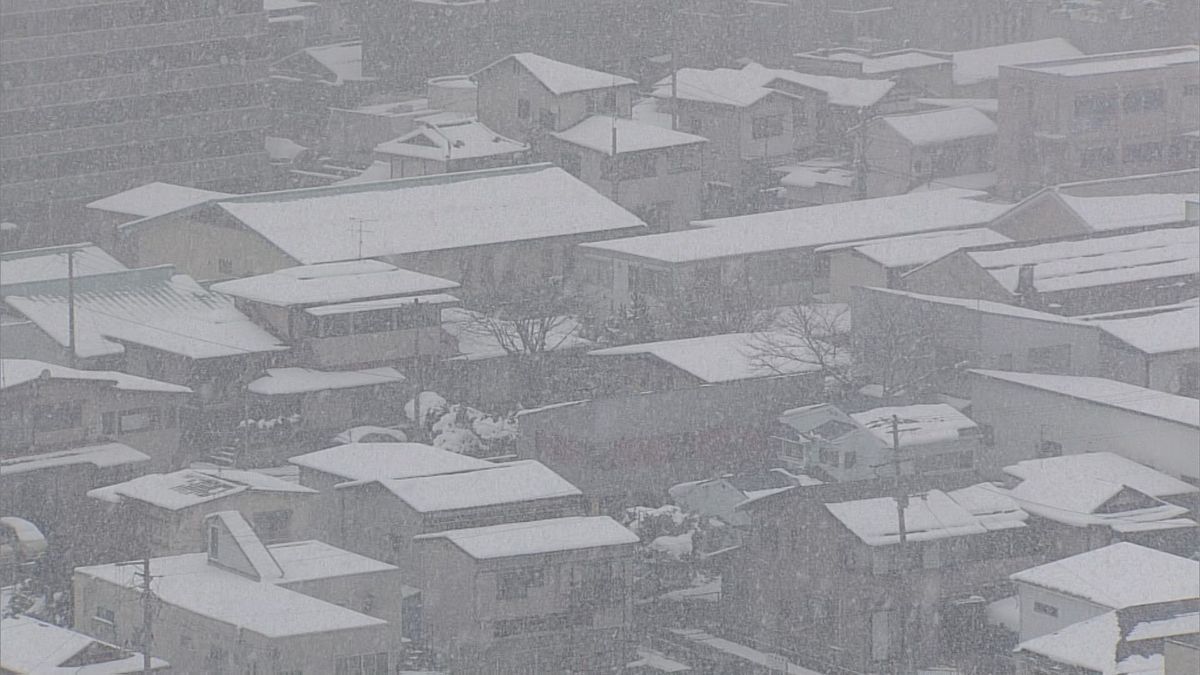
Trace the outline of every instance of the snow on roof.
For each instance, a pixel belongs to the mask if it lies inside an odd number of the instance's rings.
[[[1039,636],[1018,644],[1016,650],[1040,655],[1057,663],[1079,668],[1102,675],[1163,675],[1163,659],[1160,648],[1152,654],[1136,653],[1118,662],[1118,647],[1122,641],[1122,630],[1117,612],[1108,612],[1083,621],[1072,624],[1055,632]]]
[[[511,59],[516,60],[548,89],[552,94],[561,95],[581,91],[610,88],[620,86],[636,86],[636,82],[631,79],[558,61],[534,53],[524,52],[505,56],[480,70],[477,75]]]
[[[204,289],[189,276],[175,274],[172,265],[122,271],[76,279],[76,355],[85,358],[124,353],[123,343],[132,343],[195,359],[284,350],[288,347],[236,309],[231,298]],[[63,347],[69,344],[68,288],[65,279],[6,287],[4,301],[36,324]]]
[[[997,499],[982,500],[973,492],[960,497],[964,503],[960,503],[953,493],[948,494],[939,490],[931,490],[927,493],[911,496],[904,510],[904,517],[907,541],[914,542],[986,533],[995,530],[1023,527],[1027,514],[1009,500]],[[864,543],[871,546],[899,544],[899,524],[897,514],[897,502],[893,496],[825,504],[826,509]],[[985,507],[985,512],[977,514],[967,507]]]
[[[460,303],[460,299],[453,295],[442,293],[398,297],[314,306],[305,308],[305,313],[314,316],[325,316],[341,314],[349,314],[368,311],[393,309],[413,305],[443,305]]]
[[[120,390],[171,393],[191,393],[191,389],[187,387],[136,376],[117,371],[105,371],[81,370],[35,360],[6,358],[0,360],[0,389],[5,389],[37,380],[44,374],[53,379],[84,380],[94,380],[108,383]]]
[[[1200,274],[1200,227],[1191,226],[1159,229],[1120,235],[1039,243],[1016,243],[1002,247],[964,252],[1004,287],[1015,294],[1018,284],[1019,270],[1022,265],[1034,265],[1034,286],[1038,291],[1049,292]]]
[[[959,307],[970,311],[999,316],[1028,319],[1062,324],[1084,326],[1086,323],[1077,318],[1058,315],[1009,304],[984,300],[929,295],[893,289],[870,287],[870,292],[907,298],[942,305]]]
[[[681,263],[794,249],[813,248],[840,242],[850,242],[922,232],[983,226],[1008,209],[1008,205],[980,201],[987,193],[958,189],[877,198],[694,222],[698,229],[617,239],[581,244],[580,248],[589,251],[606,251],[669,263]]]
[[[632,107],[632,119],[641,123],[659,127],[668,130],[672,130],[672,115],[668,112],[660,110],[658,100],[654,98],[650,98],[637,102]]]
[[[829,165],[810,161],[803,163],[772,168],[773,172],[783,174],[780,180],[780,184],[785,186],[803,188],[812,188],[822,184],[849,187],[853,184],[855,173],[840,161],[835,165]]]
[[[304,51],[334,75],[336,84],[341,84],[347,81],[366,80],[373,80],[374,78],[363,76],[363,50],[361,42],[353,41],[340,43],[308,47]]]
[[[1189,634],[1200,633],[1200,613],[1190,612],[1167,618],[1143,621],[1136,624],[1126,635],[1126,640],[1135,641],[1153,639]]]
[[[404,382],[406,378],[393,367],[382,367],[359,370],[337,371],[328,371],[299,367],[287,367],[285,368],[267,368],[266,375],[250,382],[247,386],[247,392],[263,395],[287,395],[339,389],[344,389]]]
[[[0,476],[7,476],[39,470],[84,464],[89,464],[97,468],[104,468],[150,461],[149,456],[124,444],[113,442],[31,455],[27,455],[0,460]]]
[[[1026,59],[1018,66],[1022,69],[1059,76],[1074,77],[1157,69],[1180,65],[1189,65],[1200,64],[1200,48],[1193,46],[1175,47],[1110,53],[1051,60],[1043,59],[1032,62]]]
[[[491,329],[492,322],[481,323],[477,312],[462,308],[452,308],[441,311],[442,329],[456,340],[458,355],[454,359],[471,361],[508,356],[508,353],[500,343]],[[580,330],[579,321],[569,317],[563,317],[562,321],[548,331],[546,339],[548,351],[576,349],[590,347],[593,343],[579,335]],[[495,320],[494,325],[504,327],[509,325],[515,332],[515,327],[502,320]]]
[[[948,404],[916,404],[904,406],[883,407],[857,413],[851,413],[851,417],[866,427],[879,439],[891,447],[893,417],[898,417],[899,441],[900,447],[909,447],[960,439],[963,431],[978,430],[978,424]]]
[[[775,80],[779,80],[817,90],[826,94],[830,105],[854,108],[866,108],[874,105],[884,98],[895,86],[895,82],[885,79],[863,79],[811,74],[782,69],[768,69],[754,62],[744,67],[741,71],[752,77],[765,78],[764,86]]]
[[[531,459],[494,465],[479,470],[404,478],[384,479],[379,482],[417,512],[426,513],[581,495],[581,490],[541,463]]]
[[[402,136],[379,144],[373,150],[378,153],[442,161],[516,154],[529,151],[528,145],[500,135],[475,119],[469,118],[435,124],[428,123]]]
[[[249,300],[280,306],[323,304],[396,296],[406,296],[445,290],[459,287],[458,283],[447,279],[399,268],[381,261],[366,259],[291,267],[264,274],[217,283],[211,286],[212,290]]]
[[[223,209],[302,264],[308,264],[467,247],[646,227],[641,220],[558,167],[548,164],[529,165],[351,185],[303,189],[257,195],[219,202]],[[360,252],[358,232],[363,223]]]
[[[282,137],[272,136],[264,136],[264,147],[270,160],[274,161],[289,162],[293,161],[303,153],[310,149],[290,139]]]
[[[311,489],[258,472],[228,469],[208,470],[186,469],[166,474],[147,474],[125,482],[93,489],[86,493],[92,498],[114,503],[121,503],[126,500],[138,501],[168,510],[176,511],[246,492],[316,493]]]
[[[391,163],[380,160],[375,160],[366,168],[361,171],[358,175],[333,183],[332,185],[352,185],[362,183],[392,179]]]
[[[477,560],[491,559],[633,544],[639,541],[638,536],[608,516],[577,516],[446,531],[416,536],[414,540],[446,540]]]
[[[1200,199],[1200,195],[1193,193],[1154,193],[1106,196],[1078,196],[1057,192],[1057,196],[1070,207],[1092,231],[1106,231],[1177,223],[1185,221],[1185,202]]]
[[[270,553],[282,571],[282,576],[276,583],[285,586],[300,582],[397,570],[395,566],[315,540],[307,540],[274,544],[267,547]]]
[[[710,70],[691,68],[679,69],[676,73],[675,96],[683,100],[746,107],[773,93],[785,93],[767,86],[775,80],[782,80],[826,93],[832,105],[860,108],[874,105],[896,86],[893,81],[849,78],[824,75],[816,75],[783,69],[770,69],[756,63],[750,63],[740,69],[719,68]],[[655,84],[653,96],[662,99],[672,98],[671,78],[667,77]]]
[[[985,172],[942,177],[922,184],[909,192],[918,192],[954,188],[987,191],[992,189],[997,183],[997,175],[995,171]]]
[[[630,119],[596,115],[586,118],[568,129],[550,134],[560,140],[612,156],[614,128],[617,154],[680,146],[707,142],[707,138],[664,128]]]
[[[744,662],[763,668],[767,672],[789,675],[819,675],[819,673],[789,661],[784,655],[761,651],[752,647],[715,636],[701,630],[692,628],[668,628],[670,632],[681,638],[707,647],[740,660],[733,662],[740,665]],[[728,662],[728,657],[723,657],[723,661]]]
[[[801,339],[783,331],[759,333],[734,333],[620,346],[601,349],[588,352],[593,356],[649,355],[692,375],[705,383],[721,383],[757,378],[818,371],[822,368],[814,360],[810,361],[804,357],[811,352]],[[797,359],[787,359],[763,357],[764,345],[770,343],[774,351],[777,346],[792,344]],[[770,363],[763,362],[763,358],[768,358]]]
[[[887,268],[901,268],[917,266],[937,259],[961,248],[1011,242],[1011,238],[986,228],[972,228],[961,230],[939,231],[864,241],[833,244],[816,249],[817,254],[849,249]]]
[[[1111,452],[1093,452],[1040,459],[1024,460],[1003,469],[1006,473],[1026,481],[1041,480],[1057,483],[1063,490],[1068,490],[1072,480],[1085,477],[1126,485],[1153,497],[1164,497],[1194,493],[1200,491],[1197,487]]]
[[[996,135],[998,128],[995,122],[985,114],[971,107],[953,107],[932,111],[883,116],[879,120],[915,146],[935,145],[963,139]]]
[[[827,58],[834,60],[854,62],[861,64],[863,74],[876,74],[889,73],[904,70],[949,64],[951,61],[923,52],[914,50],[889,54],[882,54],[874,56],[852,52],[836,52],[829,54]]]
[[[1021,571],[1010,576],[1012,580],[1074,596],[1114,609],[1200,597],[1200,562],[1127,542],[1121,542]]]
[[[1114,337],[1146,354],[1161,354],[1200,349],[1200,305],[1194,300],[1187,303],[1087,316],[1077,318],[1095,325]]]
[[[953,79],[956,86],[971,85],[999,78],[999,66],[1082,56],[1083,52],[1061,37],[1034,41],[1008,44],[955,52],[951,55],[954,65]]]
[[[68,277],[68,253],[74,249],[74,274],[77,278],[102,273],[124,270],[128,268],[96,245],[88,243],[13,251],[0,252],[0,287],[54,279],[64,279]]]
[[[351,443],[292,457],[288,461],[293,464],[330,474],[353,481],[387,478],[404,478],[494,467],[492,463],[479,459],[446,451],[427,445],[416,443]]]
[[[90,675],[112,675],[138,673],[143,671],[143,656],[65,628],[46,623],[27,616],[4,617],[0,623],[0,634],[4,634],[4,648],[0,652],[0,665],[6,672],[51,675],[72,673]],[[86,665],[62,665],[86,650],[89,658],[85,659]],[[155,671],[167,669],[167,661],[152,656],[151,667]]]
[[[998,99],[992,98],[921,98],[916,101],[922,105],[944,108],[957,108],[966,107],[973,108],[987,114],[994,115],[998,114],[999,106]]]
[[[215,199],[232,196],[227,193],[194,188],[160,182],[151,182],[89,203],[86,208],[117,213],[141,218],[157,216]]]
[[[974,369],[969,372],[987,377],[1129,411],[1163,419],[1194,427],[1200,427],[1200,400],[1153,390],[1113,380],[1095,377],[1041,374]]]

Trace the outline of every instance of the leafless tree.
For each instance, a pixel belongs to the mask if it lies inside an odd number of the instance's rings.
[[[578,297],[564,286],[560,279],[555,278],[536,286],[526,286],[490,293],[475,303],[486,310],[474,311],[464,327],[465,331],[492,340],[510,356],[542,354],[556,349],[577,337],[578,327],[576,316],[580,306]]]
[[[842,389],[849,389],[856,381],[851,367],[850,332],[850,311],[846,305],[799,305],[768,310],[763,315],[768,328],[756,332],[751,342],[756,364],[782,373],[798,362],[819,368]]]

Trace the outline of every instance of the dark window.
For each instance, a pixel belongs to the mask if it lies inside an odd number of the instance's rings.
[[[544,571],[540,568],[526,568],[522,569],[504,572],[497,575],[497,599],[518,599],[527,597],[529,588],[544,586]]]
[[[1116,94],[1090,94],[1076,97],[1074,103],[1074,112],[1076,117],[1107,117],[1116,113],[1118,102]]]
[[[117,430],[120,433],[128,433],[154,430],[160,428],[160,417],[158,408],[147,407],[120,411]]]
[[[1057,607],[1044,603],[1035,601],[1033,605],[1033,611],[1042,614],[1052,617],[1058,617],[1059,612]]]
[[[361,312],[351,315],[353,331],[356,334],[392,331],[395,324],[392,310],[378,310],[367,312]]]
[[[227,258],[218,258],[218,273],[224,275],[233,275],[233,264],[231,260]]]
[[[761,139],[784,135],[784,115],[769,115],[767,116],[757,117],[752,119],[752,137],[756,139]]]
[[[1191,97],[1200,96],[1200,84],[1188,84],[1184,86],[1183,93],[1184,96]]]
[[[264,543],[276,543],[282,541],[286,537],[292,514],[291,510],[285,509],[255,513],[252,517],[253,528],[255,532]]]
[[[519,119],[526,120],[530,119],[531,113],[531,107],[529,99],[520,98],[517,102],[517,115]]]
[[[1165,90],[1161,88],[1134,90],[1126,94],[1123,100],[1123,107],[1125,112],[1132,113],[1160,110],[1165,106]]]

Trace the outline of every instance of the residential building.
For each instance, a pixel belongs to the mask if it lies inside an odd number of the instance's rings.
[[[851,161],[833,158],[814,158],[796,163],[775,167],[772,172],[779,175],[779,184],[782,189],[784,205],[789,208],[812,206],[850,201],[854,199],[856,194],[855,182],[856,174],[850,167]]]
[[[1127,3],[1120,0],[1103,0],[1093,3],[1075,3],[1068,0],[1054,0],[1031,8],[1032,27],[1036,35],[1063,36],[1080,46],[1086,53],[1093,54],[1109,51],[1143,49],[1200,42],[1200,30],[1191,22],[1193,8],[1186,2],[1175,1],[1149,4]]]
[[[0,252],[0,294],[10,286],[56,279],[65,279],[72,274],[77,277],[127,270],[126,266],[112,256],[104,249],[90,242],[81,242],[76,244]],[[11,314],[5,313],[6,318],[13,318]]]
[[[1079,315],[1178,303],[1200,294],[1200,227],[1188,224],[1130,233],[1119,232],[1099,236],[1080,236],[1033,242],[1018,242],[961,249],[912,271],[903,277],[904,288],[918,293],[995,301],[1069,315]]]
[[[951,96],[959,98],[985,98],[996,99],[999,94],[1000,68],[1025,63],[1082,57],[1084,53],[1063,37],[1050,37],[1043,39],[1019,42],[1012,42],[959,50],[941,54],[952,61],[953,68]]]
[[[707,298],[724,289],[739,289],[767,306],[795,304],[829,292],[828,257],[814,253],[820,246],[921,233],[978,228],[1005,211],[1009,206],[985,201],[984,192],[949,189],[936,191],[694,222],[697,229],[604,241],[580,246],[576,278],[593,314],[601,317],[633,304],[635,297],[659,316],[685,301],[688,289],[703,289]]]
[[[1167,638],[1164,645],[1163,655],[1164,659],[1164,675],[1185,675],[1200,666],[1200,633],[1192,633],[1192,634]]]
[[[1200,128],[1200,89],[1195,86],[1195,71],[1200,58],[1200,50],[1195,45],[1130,52],[1120,52],[1002,67],[1000,88],[1001,114],[996,159],[999,189],[1003,194],[1026,195],[1046,185],[1071,181],[1190,168],[1184,134]]]
[[[24,245],[91,239],[82,206],[95,199],[156,180],[220,190],[257,186],[267,165],[262,145],[267,118],[263,87],[270,55],[265,11],[259,0],[225,0],[201,3],[158,3],[146,6],[108,0],[77,6],[56,6],[34,1],[5,3],[0,21],[4,26],[1,68],[6,86],[2,137],[5,143],[2,184],[3,219],[21,225]]]
[[[702,216],[704,183],[702,169],[705,138],[660,127],[637,120],[603,115],[592,115],[568,128],[538,138],[536,148],[539,155],[554,162],[618,204],[642,218],[653,232],[683,229]]]
[[[87,221],[91,230],[99,236],[97,240],[108,250],[115,242],[117,226],[143,218],[156,216],[200,203],[212,199],[230,197],[230,194],[155,181],[107,196],[87,204]]]
[[[574,244],[643,232],[644,223],[563,170],[545,163],[525,166],[252,195],[208,203],[155,218],[139,220],[122,228],[124,255],[143,262],[172,260],[201,279],[223,279],[261,274],[292,266],[370,258],[461,283],[465,297],[492,291],[497,283],[513,286],[562,275],[571,265]]]
[[[848,47],[835,47],[794,54],[789,63],[794,70],[811,74],[868,79],[893,79],[902,93],[913,96],[945,97],[952,94],[951,84],[954,65],[949,58],[918,49],[908,49],[873,53],[867,50]]]
[[[980,651],[973,627],[983,623],[981,606],[959,601],[987,593],[996,580],[1039,561],[1037,541],[1025,524],[1028,515],[1007,497],[990,490],[990,483],[970,484],[976,475],[947,475],[939,481],[904,479],[896,489],[907,498],[898,502],[896,496],[862,497],[865,485],[819,485],[780,493],[751,503],[751,533],[723,570],[723,624],[759,641],[766,649],[804,655],[822,673],[841,668],[860,671],[886,671],[903,660],[916,666],[962,664]]]
[[[1200,543],[1200,531],[1195,520],[1189,517],[1189,508],[1197,506],[1200,488],[1110,452],[1101,451],[1025,460],[1004,468],[1005,473],[1020,480],[1005,493],[1031,515],[1030,526],[1039,530],[1056,558],[1067,557],[1122,540],[1184,556],[1190,555]]]
[[[862,152],[866,162],[866,193],[869,198],[907,193],[924,185],[927,189],[947,186],[989,189],[994,184],[993,161],[997,128],[995,122],[984,113],[969,106],[921,112],[880,116],[868,122]]]
[[[185,469],[176,472],[147,474],[127,481],[89,490],[88,496],[105,504],[92,503],[104,512],[105,522],[113,523],[114,535],[120,542],[115,549],[126,553],[137,551],[155,557],[203,551],[205,547],[203,521],[211,514],[222,511],[240,511],[261,540],[268,544],[297,540],[310,534],[308,515],[318,491],[267,474],[251,471],[228,469],[203,470]]]
[[[756,500],[787,490],[821,484],[820,480],[801,474],[794,474],[781,467],[755,473],[727,474],[719,477],[681,483],[670,487],[668,491],[674,504],[689,514],[695,514],[702,518],[715,518],[734,527],[744,528],[750,525],[749,512],[741,507]]]
[[[1160,605],[1139,606],[1107,613],[1071,625],[1053,633],[1021,642],[1017,647],[1016,672],[1027,675],[1050,671],[1104,673],[1136,672],[1151,668],[1162,668],[1167,641],[1174,637],[1200,636],[1200,614],[1195,611],[1197,602],[1189,607],[1174,602]]]
[[[145,672],[143,655],[90,637],[80,633],[26,616],[18,615],[0,619],[0,631],[5,635],[5,647],[0,657],[0,668],[13,673],[48,673],[88,672],[98,675],[119,675]],[[154,657],[150,661],[150,672],[162,672],[170,669],[167,661]]]
[[[629,118],[638,83],[631,79],[554,60],[537,54],[525,52],[508,55],[475,72],[472,76],[478,87],[478,116],[482,123],[508,137],[524,142],[531,141],[543,134],[569,129],[591,115],[600,114]]]
[[[1194,299],[1180,304],[1078,317],[1104,331],[1101,337],[1101,372],[1106,377],[1157,390],[1200,399],[1200,301]]]
[[[420,566],[419,583],[423,590],[423,619],[428,642],[443,663],[452,664],[456,672],[471,673],[522,672],[583,672],[616,669],[631,661],[634,643],[632,593],[636,535],[607,516],[584,517],[578,516],[444,531],[419,536],[415,543]]]
[[[307,47],[270,64],[270,81],[271,135],[287,138],[310,148],[322,142],[330,108],[353,108],[365,103],[368,96],[380,90],[376,78],[363,74],[363,47],[360,41],[347,41]]]
[[[1196,448],[1200,447],[1200,401],[1101,378],[1022,373],[987,370],[972,370],[970,380],[973,418],[980,424],[990,427],[995,440],[994,456],[1007,464],[1026,459],[1100,451],[1109,451],[1190,483],[1199,484]]]
[[[1020,641],[1024,642],[1113,611],[1161,603],[1177,603],[1191,606],[1193,613],[1200,598],[1200,562],[1126,542],[1122,542],[1047,563],[1012,574],[1020,602]]]
[[[265,545],[239,513],[227,511],[210,514],[204,523],[206,551],[148,559],[154,581],[155,607],[153,650],[182,672],[259,670],[273,672],[320,669],[324,672],[386,672],[402,657],[405,591],[397,568],[314,540]],[[77,568],[73,577],[74,629],[116,643],[135,641],[142,625],[141,586],[136,567],[119,563]]]
[[[403,178],[508,166],[524,163],[530,146],[501,136],[478,121],[457,113],[443,113],[420,119],[416,129],[399,137],[383,142],[374,148],[375,161],[384,161],[390,165],[390,175],[386,178]]]

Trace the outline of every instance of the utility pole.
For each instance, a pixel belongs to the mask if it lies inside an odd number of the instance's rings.
[[[670,18],[670,60],[671,78],[670,82],[671,90],[671,129],[678,132],[679,124],[678,99],[678,65],[676,56],[677,48],[677,36],[678,8],[674,7],[671,11]]]
[[[72,367],[77,366],[76,347],[76,312],[75,263],[74,258],[76,249],[72,247],[67,250],[68,309],[68,340],[69,362]]]
[[[867,176],[868,166],[866,154],[867,138],[867,124],[869,119],[864,112],[860,112],[860,122],[857,126],[857,136],[854,165],[855,169],[855,200],[867,199]]]
[[[141,569],[134,573],[141,585],[142,622],[141,633],[139,642],[142,653],[142,674],[147,675],[153,671],[151,652],[152,644],[153,602],[154,598],[151,586],[152,576],[150,572],[150,558],[148,552],[140,561],[123,563],[119,565],[140,565]]]
[[[901,478],[899,416],[893,415],[891,421],[891,431],[896,493],[895,493],[898,521],[898,535],[897,560],[902,572],[907,562],[907,537],[905,512],[909,504],[909,497]],[[898,635],[900,664],[898,671],[906,674],[910,672],[908,661],[908,644],[907,635],[909,623],[909,601],[906,584],[902,583],[897,586],[899,629]]]
[[[416,440],[424,440],[423,420],[421,414],[421,397],[424,389],[420,356],[420,303],[419,298],[414,298],[413,313],[417,326],[414,331],[414,348],[413,373],[417,385],[414,400],[414,429],[416,433]]]
[[[618,156],[618,144],[615,111],[612,118],[611,139],[611,150],[612,192],[612,201],[619,204],[619,194],[620,172],[621,168]]]

